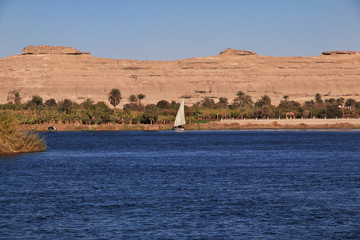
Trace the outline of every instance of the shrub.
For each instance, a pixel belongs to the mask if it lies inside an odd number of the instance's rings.
[[[202,101],[202,106],[206,108],[213,109],[215,107],[215,103],[214,100],[208,97],[205,97]]]
[[[54,98],[50,98],[52,99],[49,99],[45,101],[45,106],[49,107],[50,108],[57,105],[56,100]]]
[[[0,154],[13,153],[42,151],[46,150],[46,145],[43,139],[37,134],[30,133],[24,134],[19,132],[18,127],[18,122],[15,117],[3,111],[0,116]]]
[[[143,123],[148,123],[153,124],[153,122],[156,122],[159,114],[157,110],[157,108],[155,104],[150,104],[145,107],[145,108],[143,116]]]
[[[171,105],[170,104],[169,102],[165,100],[162,100],[160,101],[155,105],[159,108],[162,109],[169,109]]]

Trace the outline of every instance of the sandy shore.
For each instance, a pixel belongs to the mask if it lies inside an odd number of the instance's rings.
[[[185,125],[185,130],[210,130],[243,129],[360,129],[360,119],[257,119],[259,120],[252,119],[236,120],[225,119],[227,120],[215,121],[207,123],[198,123]],[[171,130],[172,126],[171,124],[156,124],[152,125],[146,124],[110,124],[94,125],[72,124],[54,124],[54,125],[58,131],[148,131]],[[24,124],[20,126],[20,131],[46,131],[50,124],[36,124],[28,125]]]

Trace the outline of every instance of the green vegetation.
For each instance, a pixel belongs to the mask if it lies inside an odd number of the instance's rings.
[[[139,93],[137,97],[139,101],[139,105],[141,105],[141,100],[145,98],[145,95],[141,93],[140,94]]]
[[[146,123],[150,122],[150,124],[153,124],[153,122],[156,122],[159,114],[157,107],[153,104],[150,104],[145,107],[145,108],[143,116],[143,122]]]
[[[118,104],[119,104],[121,99],[122,99],[120,90],[118,89],[112,89],[109,94],[109,98],[108,99],[110,103],[110,104],[114,106],[114,110]]]
[[[0,154],[18,153],[23,152],[31,152],[42,151],[46,150],[46,146],[44,140],[40,138],[38,134],[28,134],[20,133],[18,127],[17,119],[13,116],[6,112],[2,112],[0,115]]]
[[[0,105],[0,115],[2,111],[10,111],[18,120],[22,124],[78,124],[95,125],[112,123],[123,124],[171,124],[174,120],[180,103],[173,101],[170,103],[164,99],[154,104],[142,105],[141,100],[145,98],[144,94],[133,94],[127,98],[128,103],[124,104],[123,109],[115,109],[122,99],[120,89],[112,89],[108,95],[108,99],[113,108],[110,108],[106,102],[95,102],[89,98],[79,104],[68,99],[58,102],[51,98],[45,101],[39,96],[33,96],[31,100],[25,103],[21,103],[19,91],[13,91],[9,93],[9,100],[8,104]],[[205,123],[222,119],[250,119],[283,118],[343,118],[341,117],[359,118],[360,112],[360,103],[351,98],[347,99],[342,98],[334,99],[335,98],[324,99],[318,92],[313,99],[302,104],[293,100],[286,94],[277,106],[273,105],[270,97],[265,95],[256,101],[253,100],[251,96],[241,91],[237,91],[231,103],[227,98],[221,97],[217,100],[210,97],[204,97],[203,100],[185,108],[186,119],[187,123]]]

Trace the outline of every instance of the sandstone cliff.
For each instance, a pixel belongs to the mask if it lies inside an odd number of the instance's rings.
[[[87,54],[91,54],[88,52],[81,52],[74,48],[70,47],[54,46],[41,45],[39,46],[29,46],[24,48],[22,52],[22,55],[41,54],[67,54],[74,55]]]
[[[0,103],[6,103],[8,92],[17,89],[21,89],[22,101],[29,100],[32,95],[39,95],[45,99],[54,98],[58,101],[68,98],[79,103],[88,97],[96,101],[107,101],[107,94],[113,88],[120,88],[123,98],[121,104],[127,103],[129,95],[142,93],[146,95],[142,103],[155,103],[161,99],[179,101],[182,97],[186,97],[186,103],[190,104],[200,101],[203,97],[208,96],[216,100],[220,97],[226,97],[231,101],[235,96],[236,92],[241,90],[252,96],[255,101],[265,94],[270,96],[274,104],[278,103],[284,95],[288,95],[290,99],[302,102],[314,98],[315,93],[320,93],[326,98],[335,97],[353,98],[360,101],[360,55],[357,51],[350,54],[325,53],[314,57],[277,57],[261,56],[247,51],[228,49],[216,56],[195,58],[173,61],[146,61],[122,60],[98,58],[71,48],[45,46],[25,48],[22,55],[17,55],[0,59]]]

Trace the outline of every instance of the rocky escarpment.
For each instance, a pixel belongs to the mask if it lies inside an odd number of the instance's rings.
[[[324,55],[344,55],[344,54],[348,55],[359,54],[359,52],[355,51],[328,51],[321,53]]]
[[[239,50],[228,48],[227,49],[221,52],[220,53],[220,54],[227,55],[238,55],[242,56],[247,55],[256,55],[256,53],[254,52],[243,50]]]
[[[29,46],[24,48],[22,52],[22,55],[41,54],[65,54],[74,55],[87,54],[91,54],[88,52],[81,52],[74,48],[70,47],[54,46],[41,45],[39,46]]]
[[[302,102],[313,99],[315,94],[319,93],[325,98],[353,98],[360,101],[360,54],[339,54],[321,55],[313,57],[278,57],[262,56],[248,51],[228,49],[221,54],[209,57],[200,57],[174,61],[141,61],[108,59],[94,57],[86,53],[80,55],[77,49],[61,47],[36,47],[25,48],[24,55],[17,55],[0,59],[0,103],[6,103],[8,93],[14,90],[19,90],[23,102],[28,101],[34,95],[38,95],[45,99],[54,98],[58,101],[68,98],[79,103],[90,97],[95,101],[107,101],[108,94],[112,88],[120,88],[123,99],[120,104],[128,103],[129,95],[142,93],[146,95],[142,103],[155,103],[160,100],[179,101],[182,97],[186,97],[186,104],[196,103],[206,97],[212,98],[216,101],[221,97],[225,97],[232,101],[235,97],[236,92],[243,91],[252,96],[255,101],[265,94],[271,97],[273,103],[278,104],[286,94],[292,100]]]

